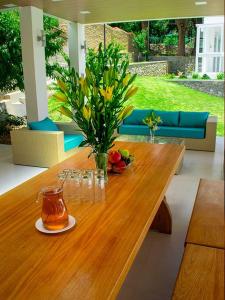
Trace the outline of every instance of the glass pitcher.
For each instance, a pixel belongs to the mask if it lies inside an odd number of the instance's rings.
[[[63,189],[62,187],[54,186],[48,186],[50,187],[46,187],[41,190],[38,196],[38,203],[41,199],[42,201],[42,209],[41,216],[44,227],[49,230],[59,230],[64,228],[69,225],[68,224],[68,212],[63,197]]]

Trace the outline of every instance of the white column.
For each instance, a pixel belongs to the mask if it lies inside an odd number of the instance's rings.
[[[84,75],[85,73],[85,57],[86,53],[85,48],[85,29],[83,24],[72,22],[68,22],[68,36],[69,56],[71,64],[80,75]]]
[[[26,105],[28,121],[32,121],[41,120],[48,116],[47,88],[46,79],[45,54],[44,44],[40,41],[38,41],[38,36],[40,36],[43,31],[43,11],[35,7],[30,6],[20,7],[21,29],[21,38],[22,52],[23,64],[24,80],[26,101]]]

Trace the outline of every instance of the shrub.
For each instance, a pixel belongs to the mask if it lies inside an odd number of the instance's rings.
[[[170,73],[163,76],[165,79],[173,79],[177,76],[173,73]]]
[[[9,114],[8,114],[6,110],[2,110],[0,114],[0,136],[9,135],[10,131],[11,130],[17,127],[20,127],[25,126],[26,122],[26,121],[24,117],[19,117]]]
[[[207,80],[211,79],[209,75],[205,74],[203,74],[201,78],[201,79],[206,80]]]
[[[163,44],[167,46],[177,46],[178,42],[178,35],[177,33],[174,33],[166,35],[163,41]]]
[[[187,79],[187,76],[182,72],[178,72],[178,78],[181,79]]]
[[[221,72],[217,74],[217,79],[220,80],[224,80],[224,74],[225,73]]]
[[[197,73],[193,73],[192,75],[192,79],[200,79],[200,75]]]

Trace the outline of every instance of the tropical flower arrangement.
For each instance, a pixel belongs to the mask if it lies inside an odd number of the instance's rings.
[[[101,43],[97,52],[90,50],[86,64],[86,75],[83,77],[79,76],[71,66],[68,59],[68,68],[56,74],[57,81],[53,87],[54,92],[51,99],[57,102],[57,109],[63,114],[71,118],[79,126],[83,133],[85,139],[80,146],[90,146],[93,152],[96,156],[96,164],[98,168],[104,169],[107,180],[107,156],[109,149],[113,147],[114,141],[116,137],[114,133],[124,119],[132,113],[134,107],[130,105],[126,105],[127,101],[136,93],[138,88],[133,85],[136,75],[129,74],[128,70],[129,62],[128,57],[121,53],[120,48],[114,44],[110,44],[105,50]]]
[[[149,127],[150,131],[150,133],[151,141],[155,141],[154,140],[155,131],[158,130],[158,125],[163,122],[162,121],[160,117],[156,115],[154,111],[151,114],[144,119],[143,118],[143,123],[147,125]]]

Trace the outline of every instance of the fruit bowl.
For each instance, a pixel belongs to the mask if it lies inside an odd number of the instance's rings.
[[[122,173],[131,165],[134,158],[129,152],[127,149],[121,149],[117,150],[113,150],[109,152],[108,161],[108,172],[113,173],[120,174]]]

